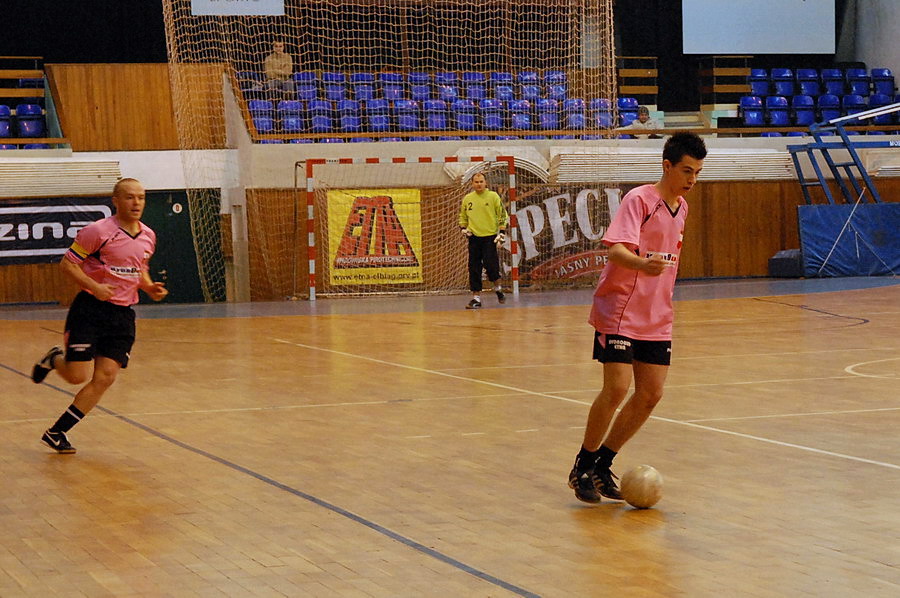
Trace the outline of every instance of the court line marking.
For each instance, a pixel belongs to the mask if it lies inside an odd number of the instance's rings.
[[[724,434],[795,449],[828,456],[900,470],[900,465],[868,459],[840,453],[765,438],[674,419],[650,415],[651,419]],[[516,390],[516,387],[488,381],[479,380],[405,364],[401,364],[362,355],[295,342],[273,337],[274,341],[311,350],[335,354],[404,369],[437,375],[459,380],[483,384],[508,390]],[[520,393],[589,406],[591,402],[582,401],[524,389],[518,389]]]
[[[860,362],[846,367],[843,369],[850,374],[860,377],[872,378],[891,379],[899,377],[895,374],[885,375],[878,375],[866,374],[855,371],[855,368],[871,364],[889,361],[896,361],[900,360],[900,357],[895,357],[893,358],[889,358],[864,362]]]
[[[724,421],[734,421],[760,419],[769,419],[785,417],[798,417],[828,415],[858,414],[863,413],[872,413],[894,411],[900,411],[900,407],[888,407],[881,408],[849,410],[827,411],[799,413],[790,413],[750,416],[727,417],[717,418],[705,418],[685,420],[679,420],[688,423]]]
[[[825,350],[781,352],[765,352],[729,355],[728,356],[710,355],[680,356],[673,358],[673,363],[681,361],[711,359],[729,359],[749,357],[770,357],[792,355],[810,355],[830,353],[845,353],[857,351],[895,351],[895,347],[871,347],[865,348],[860,348]],[[593,362],[582,361],[573,363],[527,363],[510,365],[478,366],[447,368],[440,370],[445,372],[460,371],[528,368],[551,367],[570,367],[586,365],[597,365]]]
[[[253,478],[263,483],[298,497],[359,524],[414,550],[431,557],[460,571],[525,598],[541,598],[538,594],[529,591],[478,569],[381,525],[337,505],[293,487],[219,456],[186,443],[135,420],[98,404],[95,409],[141,430],[171,444],[220,464],[228,468]],[[74,397],[75,393],[49,384],[43,383],[49,387],[63,394]],[[0,362],[0,367],[26,378],[31,377]]]

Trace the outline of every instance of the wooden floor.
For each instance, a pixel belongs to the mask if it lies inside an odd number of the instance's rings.
[[[0,596],[443,596],[692,596],[899,596],[900,581],[900,284],[865,289],[793,295],[678,301],[674,358],[665,396],[649,422],[617,458],[618,473],[643,462],[655,466],[665,478],[664,498],[654,509],[639,511],[613,501],[592,507],[576,501],[566,482],[587,412],[601,380],[601,366],[590,361],[591,337],[585,301],[520,301],[469,312],[462,296],[381,310],[366,301],[326,300],[302,315],[185,318],[180,311],[142,311],[133,361],[95,411],[69,434],[78,454],[58,456],[38,442],[42,432],[69,403],[74,390],[53,374],[39,387],[26,377],[35,358],[60,339],[61,313],[0,314],[0,431],[2,435],[0,509]]]

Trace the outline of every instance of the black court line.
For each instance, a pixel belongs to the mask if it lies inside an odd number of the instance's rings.
[[[271,486],[303,499],[364,526],[378,533],[461,571],[520,596],[531,598],[540,598],[539,594],[534,593],[475,568],[434,549],[428,547],[412,539],[334,504],[204,450],[197,448],[98,404],[95,408],[130,425],[150,434],[164,441],[204,457]],[[44,382],[43,385],[74,398],[75,393]],[[0,362],[0,367],[30,380],[30,376]]]

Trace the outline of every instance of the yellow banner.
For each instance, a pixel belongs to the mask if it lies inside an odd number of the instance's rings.
[[[422,283],[421,242],[421,197],[419,189],[350,189],[328,191],[328,250],[331,285],[396,284]]]

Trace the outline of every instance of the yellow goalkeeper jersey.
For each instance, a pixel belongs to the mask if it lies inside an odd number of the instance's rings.
[[[463,198],[459,218],[459,226],[468,229],[476,236],[482,237],[495,235],[502,229],[506,229],[509,221],[509,217],[500,197],[495,191],[485,190],[480,193],[473,191],[469,193]]]

